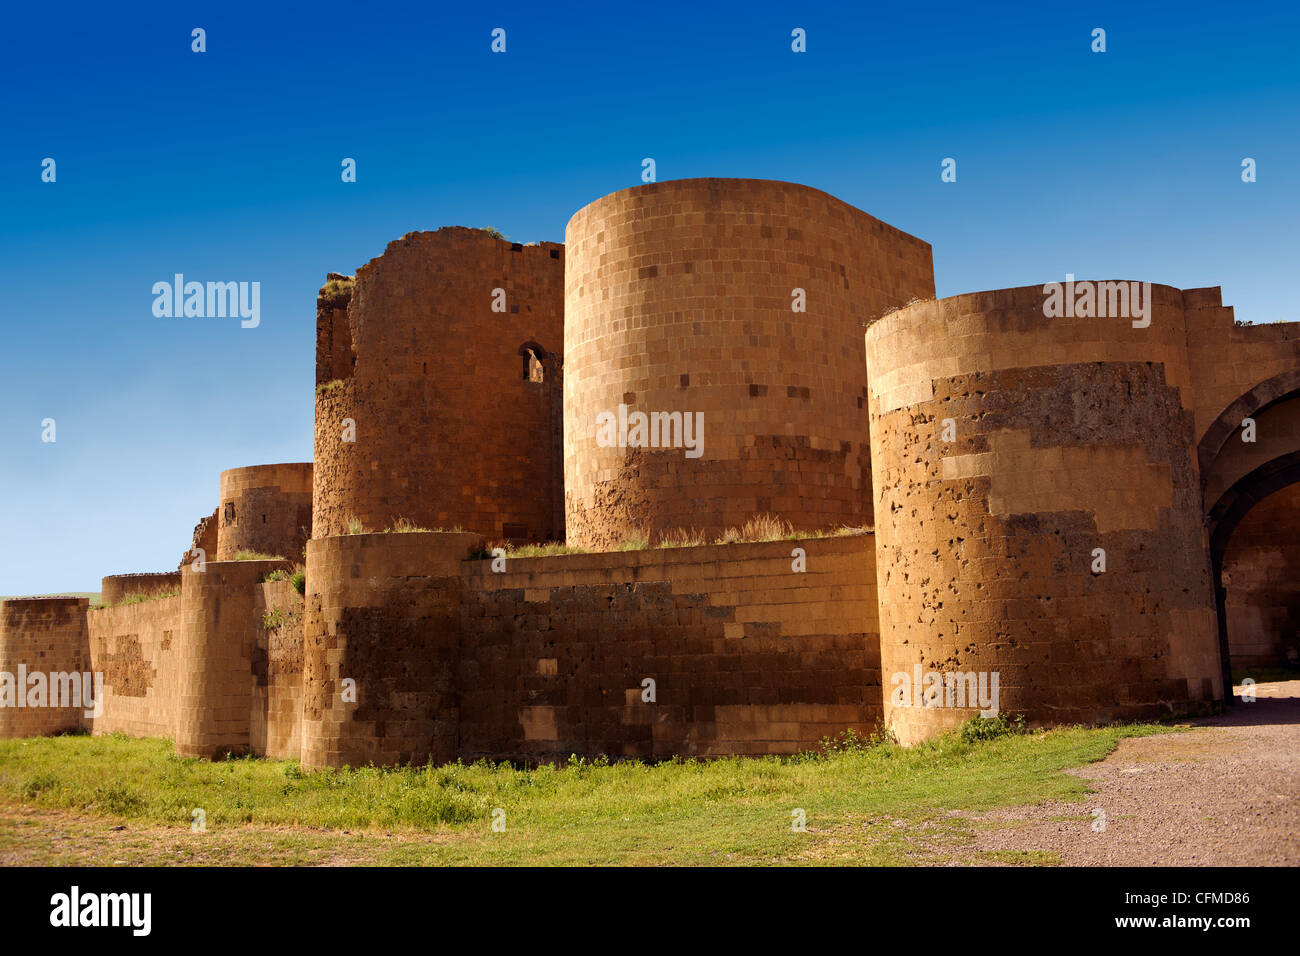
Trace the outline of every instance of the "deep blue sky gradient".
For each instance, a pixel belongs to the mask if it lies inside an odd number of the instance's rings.
[[[315,294],[328,271],[352,272],[404,232],[447,225],[495,226],[516,241],[563,240],[566,221],[583,204],[639,181],[641,158],[655,157],[660,180],[709,175],[782,179],[819,187],[933,244],[938,295],[1053,281],[1065,276],[1138,279],[1187,287],[1220,284],[1240,319],[1299,320],[1293,286],[1300,254],[1295,227],[1300,196],[1300,71],[1294,51],[1300,20],[1296,4],[1037,3],[1006,7],[852,3],[712,4],[297,4],[16,5],[0,35],[0,343],[0,595],[95,589],[102,574],[175,568],[195,522],[216,507],[218,472],[231,466],[311,459]],[[154,319],[150,287],[180,271],[191,279],[260,281],[262,326],[244,331],[234,319]],[[208,53],[190,53],[190,29],[207,28]],[[957,158],[958,183],[940,183],[939,162]],[[358,183],[340,182],[342,157],[357,158]],[[1259,182],[1240,182],[1242,157],[1258,160]],[[790,30],[807,29],[808,53],[790,53]],[[507,29],[508,53],[492,55],[489,32]],[[40,420],[57,419],[58,443],[40,442]],[[1109,52],[1092,54],[1090,31],[1105,27]],[[40,161],[56,158],[58,182],[40,182]]]

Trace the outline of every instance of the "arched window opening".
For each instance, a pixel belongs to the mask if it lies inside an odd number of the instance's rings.
[[[545,381],[545,360],[548,353],[538,344],[530,341],[525,343],[519,348],[518,353],[522,358],[521,367],[523,380],[532,383],[541,383]]]

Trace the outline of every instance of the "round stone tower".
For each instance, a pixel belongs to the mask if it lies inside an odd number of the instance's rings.
[[[1068,317],[1053,313],[1043,286],[965,295],[913,305],[880,319],[866,334],[876,514],[877,563],[886,719],[904,744],[926,739],[986,710],[1024,714],[1034,723],[1063,723],[1151,717],[1206,707],[1222,697],[1214,607],[1201,514],[1191,414],[1180,401],[1188,370],[1180,290],[1147,285],[1146,316]]]
[[[870,523],[872,505],[861,332],[882,311],[934,293],[930,246],[816,189],[784,182],[692,178],[617,191],[579,210],[566,229],[564,443],[565,516],[569,543],[600,548],[678,528],[714,533],[762,513],[776,513],[801,530]]]
[[[242,553],[254,553],[302,561],[303,549],[312,527],[312,505],[313,465],[309,462],[252,466],[227,470],[221,473],[216,560],[227,561]]]

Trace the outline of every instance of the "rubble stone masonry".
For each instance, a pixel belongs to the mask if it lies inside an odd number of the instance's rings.
[[[1173,382],[1187,382],[1173,316],[1182,308],[1178,291],[1159,289],[1151,329],[1134,329],[1126,317],[1070,323],[1044,317],[1041,286],[918,303],[882,319],[867,332],[878,543],[878,573],[886,718],[903,742],[921,740],[973,716],[979,708],[893,703],[891,675],[931,671],[999,674],[1001,709],[1043,724],[1149,717],[1207,707],[1221,698],[1215,617],[1193,444],[1192,417]]]

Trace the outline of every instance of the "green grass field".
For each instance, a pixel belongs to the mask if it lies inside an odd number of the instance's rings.
[[[295,762],[245,758],[214,762],[174,757],[166,740],[76,736],[0,741],[0,800],[9,811],[0,822],[0,849],[23,843],[23,862],[95,862],[52,849],[43,855],[38,819],[25,828],[16,814],[58,811],[90,829],[108,830],[100,821],[122,821],[153,834],[137,834],[144,862],[160,862],[147,849],[166,836],[190,862],[317,862],[342,856],[343,862],[391,864],[922,864],[961,844],[973,822],[948,813],[1079,797],[1087,791],[1082,781],[1061,771],[1105,758],[1122,738],[1168,730],[1155,724],[1008,734],[985,740],[965,740],[957,733],[914,748],[856,742],[828,753],[785,758],[686,760],[656,764],[585,762],[526,770],[488,763],[384,770],[368,768],[305,774]],[[220,858],[191,855],[206,841],[221,841]],[[193,809],[205,811],[207,832],[190,833]],[[800,809],[806,818],[806,832],[795,832],[791,824]],[[493,831],[494,811],[504,811],[504,832]]]

